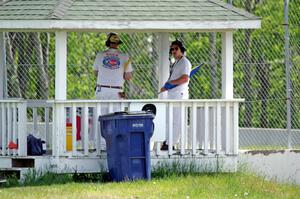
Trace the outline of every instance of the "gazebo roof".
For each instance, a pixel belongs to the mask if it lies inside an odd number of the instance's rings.
[[[247,12],[229,5],[218,0],[153,0],[149,1],[139,0],[40,0],[7,0],[0,4],[0,30],[34,30],[38,31],[41,30],[54,31],[58,30],[89,31],[117,30],[124,31],[157,31],[162,32],[166,31],[170,32],[175,31],[210,31],[252,28],[260,28],[260,19],[257,17]]]

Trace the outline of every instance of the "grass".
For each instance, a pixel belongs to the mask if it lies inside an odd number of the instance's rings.
[[[110,182],[104,182],[103,175],[99,174],[97,178],[94,175],[81,177],[78,175],[57,175],[48,173],[38,178],[34,178],[30,175],[21,186],[0,188],[0,198],[6,199],[17,198],[27,199],[50,198],[64,199],[65,198],[79,199],[110,198],[263,198],[293,198],[297,199],[300,198],[300,188],[294,185],[278,184],[264,179],[251,174],[239,172],[235,173],[205,173],[199,174],[186,172],[182,172],[178,174],[170,170],[166,173],[154,174],[152,181],[145,181],[141,180],[132,182],[124,182],[120,183]],[[28,183],[31,178],[32,184]]]

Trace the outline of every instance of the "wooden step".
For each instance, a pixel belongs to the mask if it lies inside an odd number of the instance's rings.
[[[3,183],[5,183],[7,180],[8,179],[12,177],[16,177],[18,180],[22,180],[24,177],[24,175],[32,168],[4,168],[6,169],[1,168],[0,171],[0,184]]]
[[[12,158],[12,167],[15,168],[34,168],[35,164],[35,162],[34,158]]]
[[[11,177],[15,177],[14,176],[18,179],[20,179],[21,175],[21,169],[18,169],[8,168],[6,169],[0,169],[0,181],[3,181],[3,183],[6,182],[7,179]]]

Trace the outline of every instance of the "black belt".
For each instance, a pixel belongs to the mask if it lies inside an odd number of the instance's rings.
[[[103,85],[96,85],[99,87],[109,88],[118,89],[122,89],[122,87],[121,86],[117,86]]]

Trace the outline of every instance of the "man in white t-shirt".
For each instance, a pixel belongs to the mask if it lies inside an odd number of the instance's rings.
[[[115,100],[117,99],[121,99],[125,97],[123,90],[123,85],[125,80],[130,80],[132,77],[132,71],[131,60],[128,55],[122,52],[118,49],[119,45],[123,43],[122,42],[119,37],[117,33],[109,33],[107,37],[106,45],[108,49],[102,52],[98,53],[94,62],[94,71],[97,78],[96,95],[96,99],[100,99],[107,100],[111,99]]]
[[[132,77],[132,69],[131,60],[128,55],[122,52],[118,49],[119,45],[123,43],[122,42],[119,37],[117,33],[109,33],[107,36],[106,47],[107,45],[108,49],[102,52],[98,53],[94,62],[94,71],[97,78],[97,82],[95,94],[97,99],[102,100],[117,100],[125,98],[125,95],[123,91],[123,85],[126,80],[130,80]],[[107,104],[104,104],[101,109],[101,114],[105,114],[109,113],[109,109]],[[101,149],[104,150],[106,149],[105,141],[104,138],[101,138]],[[119,106],[114,105],[113,110],[114,112],[118,111],[122,111]]]
[[[182,43],[178,40],[176,40],[171,43],[170,50],[170,54],[175,58],[175,62],[171,67],[170,74],[169,78],[166,84],[162,87],[160,91],[163,92],[165,91],[168,92],[168,99],[189,99],[189,90],[188,86],[189,82],[189,76],[192,67],[190,61],[186,58],[184,54],[186,50]],[[181,116],[181,112],[179,107],[174,107],[173,112],[173,144],[177,144],[179,142],[181,127]],[[161,150],[168,150],[168,136],[167,139],[163,144]]]

